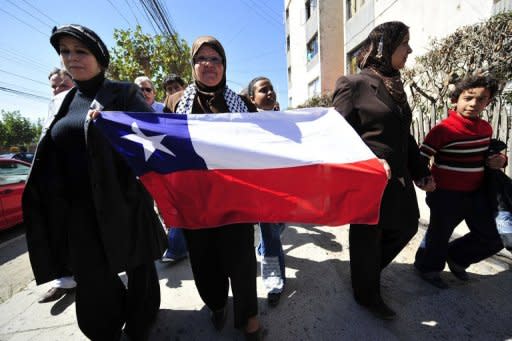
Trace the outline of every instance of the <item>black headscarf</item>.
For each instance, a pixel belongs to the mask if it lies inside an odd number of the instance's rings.
[[[403,88],[403,84],[400,78],[400,71],[393,68],[391,60],[393,54],[404,38],[409,32],[409,27],[403,23],[398,21],[393,21],[381,24],[375,27],[364,41],[357,57],[357,64],[360,69],[369,69],[379,76],[383,81],[388,91],[391,95],[398,103],[403,104],[407,101],[406,95]]]

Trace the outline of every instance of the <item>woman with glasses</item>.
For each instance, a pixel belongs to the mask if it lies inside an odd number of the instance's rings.
[[[151,108],[145,101],[135,84],[111,81],[105,78],[105,72],[109,64],[109,53],[104,43],[91,29],[78,25],[67,25],[53,30],[50,40],[66,70],[71,74],[75,87],[62,96],[55,96],[50,106],[49,120],[44,126],[23,196],[23,209],[29,255],[36,282],[41,284],[62,276],[70,268],[77,283],[76,294],[76,313],[79,329],[91,340],[120,340],[123,327],[130,340],[147,340],[150,326],[155,320],[160,304],[160,290],[154,260],[158,259],[167,245],[164,230],[153,208],[153,200],[122,159],[90,121],[88,114],[90,109],[116,111],[152,112]],[[126,271],[127,287],[117,274]]]
[[[234,323],[236,328],[243,328],[247,339],[254,340],[260,339],[261,331],[258,316],[258,307],[256,287],[256,260],[253,248],[254,242],[254,226],[249,222],[194,230],[184,230],[189,252],[189,256],[196,286],[201,297],[211,312],[212,323],[217,330],[223,329],[227,314],[227,301],[230,282],[233,294],[234,312]],[[210,36],[201,36],[193,43],[191,51],[192,57],[192,70],[194,82],[184,90],[170,96],[168,103],[170,112],[182,114],[219,113],[256,111],[255,107],[228,88],[226,84],[226,56],[222,46],[218,40]]]

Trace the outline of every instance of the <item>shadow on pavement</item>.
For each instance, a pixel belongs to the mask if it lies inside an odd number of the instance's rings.
[[[50,311],[50,314],[54,316],[58,315],[62,313],[70,306],[75,302],[75,292],[71,292],[64,295],[61,299],[54,303]]]

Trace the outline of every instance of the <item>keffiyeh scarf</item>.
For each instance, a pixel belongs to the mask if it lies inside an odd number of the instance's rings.
[[[190,84],[185,90],[176,110],[176,113],[181,114],[191,114],[193,104],[197,91],[195,84]],[[248,108],[240,97],[234,92],[226,86],[223,93],[224,98],[226,102],[228,108],[230,112],[248,112]]]

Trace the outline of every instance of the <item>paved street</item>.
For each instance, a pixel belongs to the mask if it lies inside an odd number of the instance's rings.
[[[437,289],[425,283],[415,275],[412,269],[413,255],[425,231],[420,230],[411,243],[384,272],[382,287],[384,299],[397,311],[399,318],[391,322],[385,322],[374,318],[354,302],[351,295],[348,244],[348,228],[342,227],[289,226],[282,235],[286,255],[288,283],[285,294],[277,308],[268,308],[260,277],[258,281],[259,306],[267,340],[470,340],[512,340],[512,277],[510,255],[507,251],[469,268],[471,279],[468,283],[459,282],[446,270],[442,275],[452,287],[445,290]],[[75,322],[73,297],[65,297],[56,303],[38,304],[36,299],[48,289],[47,285],[36,287],[34,281],[25,274],[30,272],[27,253],[18,251],[25,239],[19,239],[8,246],[17,257],[4,257],[5,247],[0,249],[2,263],[0,269],[3,302],[0,306],[0,341],[53,340],[86,340],[79,330]],[[158,320],[151,333],[151,340],[226,340],[241,339],[241,334],[233,329],[232,309],[230,310],[227,325],[221,333],[217,333],[210,324],[209,316],[195,289],[188,261],[172,266],[158,264],[162,294],[162,302]],[[8,299],[4,293],[10,291],[15,294]],[[26,286],[14,285],[16,281],[25,282]],[[456,232],[463,233],[463,226]]]

